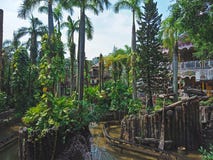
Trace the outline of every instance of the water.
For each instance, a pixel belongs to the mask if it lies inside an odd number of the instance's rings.
[[[96,146],[102,149],[103,149],[114,158],[118,160],[156,160],[156,158],[150,157],[150,156],[139,153],[133,152],[126,150],[122,150],[116,147],[111,146],[107,144],[102,132],[103,124],[104,123],[100,123],[99,125],[92,126],[91,125],[90,130],[93,136],[93,141]],[[118,138],[120,137],[120,130],[121,130],[120,126],[116,126],[116,125],[110,127],[110,133],[109,133],[111,137]],[[189,152],[185,157],[186,159],[191,160],[201,160],[201,157],[199,153],[197,152]],[[97,159],[100,160],[105,160],[103,159]],[[107,159],[110,160],[112,159]]]
[[[142,154],[120,149],[116,147],[111,146],[107,144],[102,132],[103,123],[99,123],[101,124],[94,124],[90,126],[90,131],[93,136],[92,140],[93,142],[91,154],[93,159],[91,160],[155,160],[155,158],[145,155]],[[0,160],[18,160],[18,145],[17,141],[9,145],[2,151],[0,151]],[[120,134],[120,127],[118,126],[112,126],[110,130],[110,136],[112,137],[119,138]],[[189,160],[201,160],[200,155],[196,152],[194,153],[189,153],[187,156]],[[0,137],[1,137],[7,133],[8,135],[8,130],[12,132],[13,130],[17,130],[18,126],[14,127],[10,127],[10,129],[6,130],[1,130],[0,133]]]
[[[18,145],[17,141],[13,143],[8,145],[5,149],[4,147],[4,150],[0,151],[0,160],[18,160]]]
[[[4,149],[0,151],[0,160],[18,160],[18,143],[16,140],[15,142],[11,142],[13,143],[7,145]],[[13,126],[11,126],[3,128],[1,128],[0,135],[0,139],[2,139],[11,135],[18,132],[19,126],[17,125]]]
[[[103,150],[104,150],[105,154],[107,153],[108,154],[112,157],[117,160],[155,160],[155,158],[145,155],[138,153],[133,152],[125,150],[122,151],[122,150],[116,147],[111,146],[108,144],[107,144],[102,132],[103,124],[104,123],[100,123],[99,125],[90,126],[90,130],[92,135],[93,135],[93,141],[96,146],[97,144],[97,147]],[[112,126],[110,130],[110,136],[113,137],[117,138],[120,137],[120,127],[118,126]],[[101,158],[97,160],[105,160]],[[111,160],[110,158],[109,160]]]

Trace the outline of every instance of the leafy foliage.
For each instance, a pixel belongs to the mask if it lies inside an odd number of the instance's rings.
[[[213,106],[213,97],[210,97],[208,100],[204,101],[200,101],[200,105],[205,106]]]
[[[7,106],[6,105],[6,104],[7,100],[6,102],[7,96],[5,92],[0,92],[0,112],[5,110]]]
[[[180,21],[181,26],[185,32],[189,35],[190,39],[193,43],[197,51],[197,56],[204,59],[209,58],[213,56],[213,38],[212,34],[208,34],[213,32],[213,25],[211,25],[213,20],[213,4],[211,0],[178,0],[172,7],[172,14],[175,14],[174,16],[178,17],[178,21]]]
[[[13,102],[15,106],[19,111],[23,111],[28,106],[29,106],[28,102],[30,101],[29,92],[29,82],[28,84],[29,76],[29,59],[28,54],[26,49],[22,47],[19,47],[14,54],[12,61],[12,70],[13,70],[11,79],[11,83],[13,95]]]
[[[160,98],[158,98],[157,97],[156,102],[154,109],[155,111],[160,109],[164,107],[162,106],[167,106],[173,103],[172,100]]]
[[[212,144],[210,145],[208,150],[203,148],[204,147],[200,147],[199,151],[202,155],[202,160],[212,160],[213,158],[213,145]]]
[[[60,35],[58,38],[58,35],[54,35],[51,40],[51,43],[48,42],[48,37],[49,36],[45,35],[42,40],[42,52],[43,56],[41,59],[39,66],[39,77],[38,79],[42,88],[46,88],[49,90],[46,90],[52,92],[56,93],[58,90],[54,92],[53,90],[57,83],[61,82],[64,78],[65,70],[65,64],[64,57],[63,44],[60,39]]]
[[[88,121],[87,123],[87,117],[84,117],[86,122],[84,122],[82,115],[85,115],[84,111],[83,112],[79,114],[78,111],[78,104],[76,100],[73,100],[69,98],[63,97],[58,98],[54,97],[50,94],[45,97],[46,96],[43,96],[41,101],[34,107],[30,108],[26,113],[26,114],[23,118],[23,122],[33,130],[39,130],[43,133],[45,133],[46,129],[54,127],[64,126],[68,126],[72,129],[75,130],[81,128],[85,125],[89,123]],[[51,109],[48,105],[49,101],[51,101]],[[85,112],[88,113],[86,110]]]
[[[91,118],[95,121],[99,121],[102,116],[108,111],[109,111],[109,98],[104,90],[100,93],[98,87],[89,87],[85,89],[84,101],[87,106],[91,112],[92,114],[90,115],[94,118]]]
[[[138,43],[137,44],[138,64],[138,70],[139,74],[138,78],[142,81],[143,86],[142,87],[143,92],[148,96],[148,107],[152,108],[153,107],[153,103],[152,98],[154,92],[158,93],[164,89],[165,89],[165,85],[167,82],[167,74],[168,72],[166,68],[166,60],[162,53],[160,51],[159,31],[160,27],[161,19],[161,15],[158,15],[158,12],[156,7],[157,3],[154,3],[153,0],[149,0],[147,4],[146,2],[144,8],[144,13],[142,13],[140,18],[138,22],[139,28],[137,32]]]
[[[108,98],[108,103],[110,107],[109,109],[113,111],[125,111],[129,113],[129,114],[136,113],[140,110],[142,105],[141,106],[141,101],[137,100],[133,100],[132,97],[131,88],[128,87],[124,82],[120,81],[115,82],[109,81],[106,83],[105,84],[104,89]]]

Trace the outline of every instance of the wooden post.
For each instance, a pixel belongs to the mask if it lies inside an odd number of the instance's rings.
[[[165,135],[165,110],[163,106],[162,113],[162,120],[161,127],[160,140],[158,148],[162,150],[164,150]]]
[[[186,147],[186,111],[185,107],[186,109],[186,104],[184,103],[182,103],[182,117],[183,121],[182,119],[183,123],[183,132],[182,130],[183,134],[182,132],[183,136],[183,146]]]

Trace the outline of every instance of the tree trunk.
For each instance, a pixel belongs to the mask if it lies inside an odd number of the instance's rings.
[[[132,65],[133,79],[132,83],[133,91],[133,99],[136,99],[137,98],[137,94],[136,81],[136,71],[135,67],[136,57],[135,53],[136,51],[136,38],[135,23],[135,12],[133,9],[133,17],[132,32],[132,42],[131,40],[132,54],[133,54],[132,57]]]
[[[54,32],[53,16],[52,5],[52,0],[48,0],[48,29],[49,39],[51,37]]]
[[[89,61],[87,60],[85,60],[85,80],[86,86],[88,89],[89,85]]]
[[[175,94],[174,99],[174,101],[178,101],[178,43],[177,40],[174,47],[173,60],[173,93]]]
[[[3,36],[3,11],[4,10],[0,9],[0,91],[1,91],[3,86],[2,85],[3,76],[2,78],[3,75],[2,74],[3,67],[2,64],[2,57],[3,59],[2,54],[2,50]]]
[[[79,80],[78,78],[79,83],[78,96],[78,100],[81,101],[83,100],[84,81],[84,69],[85,53],[85,8],[83,7],[80,12],[81,13],[80,20],[79,38],[80,39],[79,42],[80,42],[79,47]],[[78,108],[81,109],[81,108],[82,107]]]
[[[31,40],[30,55],[30,57],[32,64],[36,64],[36,59],[38,55],[37,50],[37,36],[35,32],[32,34]]]
[[[99,61],[99,91],[101,94],[101,90],[103,89],[103,81],[104,67],[104,63],[102,54],[100,54]]]
[[[70,66],[71,64],[70,69],[70,95],[71,97],[74,90],[74,69],[75,55],[75,43],[73,42],[71,42],[70,47]]]

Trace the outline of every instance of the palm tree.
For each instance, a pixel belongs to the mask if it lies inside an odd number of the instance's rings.
[[[32,15],[30,19],[30,26],[29,28],[25,27],[20,28],[17,32],[17,38],[20,38],[28,34],[30,35],[30,37],[28,41],[29,41],[30,47],[30,57],[32,64],[36,64],[36,60],[38,55],[38,42],[37,40],[38,36],[42,36],[43,34],[47,32],[47,30],[45,26],[43,26],[43,24],[38,18],[34,18]]]
[[[74,41],[74,33],[79,30],[79,20],[75,21],[69,16],[67,18],[67,22],[62,23],[61,27],[63,28],[66,27],[67,29],[67,33],[68,41],[67,39],[68,45],[68,46],[70,54],[70,80],[71,78],[70,83],[70,95],[72,95],[74,88],[74,67],[76,56],[75,57],[76,51],[76,45]]]
[[[23,0],[23,2],[18,12],[18,17],[24,18],[25,19],[31,14],[31,10],[37,6],[40,5],[41,2],[45,1],[45,2],[48,7],[48,32],[49,38],[51,37],[54,31],[53,16],[53,11],[52,9],[53,1],[59,1],[57,0]]]
[[[58,34],[59,32],[60,34],[60,29],[61,25],[60,22],[61,22],[63,18],[62,9],[62,5],[59,3],[53,10],[53,18],[54,18],[57,25]],[[42,6],[38,8],[39,12],[48,14],[48,7],[46,6]]]
[[[167,47],[171,56],[172,55],[173,76],[173,80],[172,84],[173,88],[173,92],[175,95],[174,100],[177,101],[178,99],[178,39],[180,34],[179,21],[173,17],[171,16],[170,16],[162,22],[162,30],[161,28],[162,35],[163,45],[166,49]]]
[[[137,98],[136,85],[136,74],[135,65],[134,65],[136,60],[135,53],[134,53],[136,50],[136,37],[135,20],[136,16],[139,17],[141,13],[140,7],[142,0],[119,0],[114,6],[114,10],[117,14],[118,13],[120,9],[130,9],[132,12],[132,37],[131,41],[132,55],[132,64],[133,80],[132,84],[133,88],[133,99],[135,99]]]
[[[100,10],[102,12],[104,9],[104,5],[108,8],[110,4],[108,0],[69,0],[65,0],[63,1],[62,2],[63,6],[70,8],[71,6],[75,6],[80,8],[80,17],[79,36],[79,52],[78,50],[79,56],[79,76],[78,81],[79,86],[78,93],[78,99],[79,101],[83,100],[83,96],[84,78],[84,73],[85,55],[85,43],[86,21],[86,16],[85,12],[86,10],[90,10],[94,12],[97,16]]]

